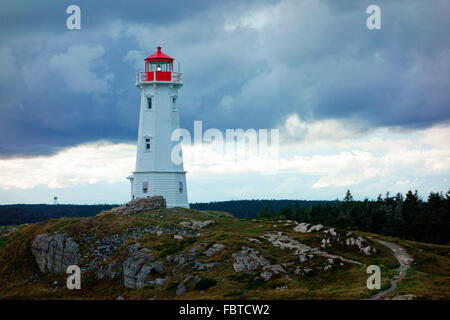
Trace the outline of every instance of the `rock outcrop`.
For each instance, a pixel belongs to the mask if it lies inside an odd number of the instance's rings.
[[[179,224],[183,226],[184,227],[190,227],[196,229],[200,229],[205,227],[211,224],[213,224],[216,222],[212,220],[201,221],[195,220],[191,220],[189,221],[184,221]]]
[[[80,260],[79,245],[69,237],[62,234],[51,235],[47,233],[37,235],[31,246],[31,250],[35,258],[41,272],[46,273],[54,273],[65,272],[68,266],[78,264]]]
[[[209,257],[211,257],[217,253],[221,251],[225,248],[225,245],[223,244],[216,243],[214,244],[206,250],[205,250],[204,254]]]
[[[121,264],[113,262],[107,265],[103,266],[100,267],[97,272],[97,278],[100,279],[109,279],[111,280],[119,278],[122,274],[122,268]]]
[[[151,272],[154,271],[157,273],[162,273],[163,269],[163,263],[157,259],[155,262],[150,254],[150,250],[146,248],[138,249],[138,250],[134,247],[129,250],[133,254],[123,262],[123,278],[124,286],[128,288],[132,288],[139,289],[144,287],[147,283],[147,279]]]
[[[258,251],[252,248],[242,247],[242,250],[239,252],[231,254],[235,261],[233,265],[235,272],[255,273],[256,271],[259,272],[259,276],[264,280],[267,281],[271,279],[273,274],[287,273],[282,266],[278,264],[272,265],[269,260],[262,256],[258,255]]]
[[[98,215],[103,215],[109,213],[119,214],[126,215],[133,215],[139,212],[150,210],[158,209],[162,209],[166,208],[166,200],[161,196],[152,196],[154,197],[143,198],[139,198],[131,201],[121,206],[113,208],[109,211],[103,212]]]
[[[294,229],[294,231],[302,233],[318,231],[322,230],[324,227],[324,226],[320,224],[309,227],[311,225],[307,223],[299,223]]]
[[[236,272],[245,272],[250,273],[261,267],[270,266],[270,261],[263,257],[258,255],[258,251],[252,248],[242,247],[242,250],[236,253],[233,253],[232,256],[235,261],[233,267]]]

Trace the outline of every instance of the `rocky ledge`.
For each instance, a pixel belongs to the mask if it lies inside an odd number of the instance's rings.
[[[154,197],[141,198],[133,200],[121,206],[113,208],[111,210],[98,214],[103,215],[109,213],[127,215],[132,215],[142,211],[158,209],[162,209],[166,208],[166,201],[164,197],[160,196],[152,196]]]

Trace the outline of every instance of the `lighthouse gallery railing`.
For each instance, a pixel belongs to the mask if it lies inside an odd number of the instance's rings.
[[[163,72],[154,71],[150,72],[140,72],[136,74],[136,83],[138,83],[150,81],[167,81],[178,82],[182,82],[182,73],[174,72]]]

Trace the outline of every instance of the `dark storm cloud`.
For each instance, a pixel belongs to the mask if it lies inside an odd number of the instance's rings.
[[[450,119],[450,74],[449,1],[377,1],[382,11],[382,30],[367,31],[365,10],[372,1],[249,1],[178,1],[41,1],[37,2],[17,1],[1,5],[0,84],[0,156],[35,155],[51,153],[68,146],[103,139],[115,141],[135,141],[137,132],[139,94],[133,83],[135,72],[143,68],[142,58],[154,52],[155,46],[161,44],[165,52],[180,61],[186,84],[180,92],[181,120],[184,127],[191,128],[194,120],[203,120],[205,128],[265,128],[280,125],[288,115],[295,113],[306,119],[322,119],[335,118],[358,120],[368,129],[380,126],[425,127]],[[72,3],[80,5],[82,12],[82,31],[68,31],[65,27],[65,8]]]

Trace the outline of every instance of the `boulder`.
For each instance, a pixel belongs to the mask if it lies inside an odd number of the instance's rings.
[[[207,263],[205,263],[195,260],[193,262],[193,269],[196,270],[203,271],[208,270],[218,265],[220,265],[224,263],[222,262],[218,262],[218,261]]]
[[[305,223],[301,223],[297,225],[293,230],[297,232],[306,233],[308,229],[309,224]]]
[[[306,232],[310,233],[308,232],[318,231],[322,230],[324,228],[323,225],[319,224],[317,225],[311,226],[309,230]]]
[[[152,285],[159,286],[165,284],[167,280],[166,278],[156,278],[156,279],[149,282],[149,284],[154,284]]]
[[[367,246],[360,249],[365,255],[371,255],[372,248],[371,246]]]
[[[176,295],[178,296],[183,294],[187,292],[187,290],[183,283],[179,283],[178,287],[176,291]]]
[[[80,260],[79,245],[69,237],[67,237],[63,234],[51,235],[47,233],[43,233],[36,236],[31,246],[31,251],[35,258],[41,272],[46,273],[54,273],[65,272],[68,266],[78,264]]]
[[[270,280],[273,274],[275,274],[286,273],[286,272],[282,266],[278,264],[274,264],[276,265],[271,265],[264,267],[264,271],[259,275],[266,281]]]
[[[184,221],[180,223],[181,226],[186,227],[190,227],[196,229],[200,229],[205,227],[211,224],[213,224],[216,222],[212,220],[201,221],[195,220],[191,220],[189,221]]]
[[[99,214],[100,215],[111,213],[123,215],[133,215],[139,212],[158,209],[162,209],[166,208],[166,200],[161,196],[152,196],[154,197],[140,198],[136,199],[129,202],[121,206],[113,208],[109,211],[106,211]]]
[[[174,262],[179,265],[183,265],[186,261],[187,260],[184,254],[182,253],[180,254],[175,255],[171,256],[169,254],[166,258],[167,261],[170,262]]]
[[[133,288],[137,289],[142,288],[147,284],[147,279],[150,273],[154,270],[155,272],[162,273],[163,269],[163,265],[161,261],[157,260],[152,262],[152,257],[148,254],[149,250],[144,248],[134,253],[134,255],[126,259],[123,264],[123,276],[124,286],[128,288]]]
[[[225,248],[225,245],[217,243],[216,243],[211,246],[211,247],[206,250],[205,250],[204,254],[209,257],[210,257],[219,252]]]
[[[258,251],[251,248],[243,247],[241,251],[231,254],[235,261],[233,265],[235,272],[245,272],[250,273],[261,267],[269,266],[270,264],[269,260],[261,256],[258,256]]]
[[[326,234],[328,234],[334,237],[338,236],[337,235],[337,233],[334,228],[329,228],[331,229],[328,229],[324,231],[322,231]]]

